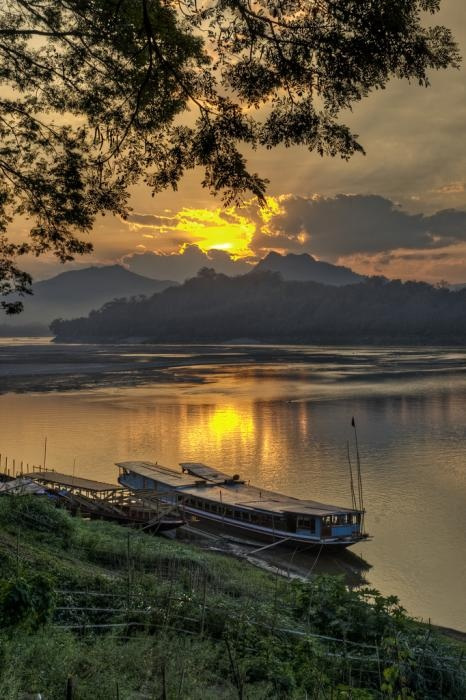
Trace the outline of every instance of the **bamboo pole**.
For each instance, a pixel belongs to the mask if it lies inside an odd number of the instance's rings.
[[[355,511],[357,509],[356,504],[356,500],[354,488],[353,472],[352,467],[350,452],[349,441],[347,441],[347,456],[349,468],[350,480],[351,499],[352,503],[352,507]]]
[[[203,601],[202,612],[201,623],[200,634],[201,638],[203,637],[204,633],[205,621],[206,601],[207,579],[207,575],[205,572],[204,576],[203,585]]]
[[[359,505],[359,509],[362,511],[361,516],[361,532],[364,532],[364,508],[363,493],[362,482],[361,467],[359,450],[357,433],[356,424],[354,417],[352,419],[352,424],[354,431],[356,448],[357,464],[358,487]]]

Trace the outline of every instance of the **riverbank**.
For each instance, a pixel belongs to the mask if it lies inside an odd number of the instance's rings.
[[[0,697],[11,700],[26,692],[42,692],[46,698],[62,699],[68,679],[72,679],[79,700],[118,698],[301,698],[305,696],[347,698],[395,697],[402,692],[418,698],[463,698],[466,691],[466,672],[459,645],[450,643],[434,629],[420,625],[406,616],[395,598],[383,598],[374,591],[349,591],[339,577],[323,576],[305,582],[277,576],[230,557],[206,551],[193,544],[171,541],[107,523],[74,519],[43,500],[31,497],[3,497],[0,501],[0,597],[2,672],[0,680]]]
[[[315,385],[339,384],[353,391],[354,385],[360,383],[385,385],[391,381],[430,380],[436,376],[466,378],[466,353],[463,348],[403,347],[392,347],[249,345],[200,345],[89,344],[55,344],[46,339],[30,339],[23,343],[14,338],[0,342],[0,393],[15,392],[88,391],[92,389],[146,387],[161,385],[177,386],[211,384],[234,373],[247,380],[252,378],[263,379],[269,373],[277,380],[298,383],[304,380]]]

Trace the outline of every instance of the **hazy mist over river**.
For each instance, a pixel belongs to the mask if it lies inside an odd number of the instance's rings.
[[[131,459],[152,460],[174,468],[181,460],[201,461],[241,475],[253,483],[294,495],[344,505],[350,503],[346,442],[354,443],[350,417],[355,416],[359,434],[368,529],[375,539],[354,548],[373,567],[365,574],[367,581],[385,593],[395,593],[411,614],[466,631],[466,354],[462,349],[334,348],[238,346],[64,346],[36,341],[1,339],[0,346],[0,452],[9,467],[43,462],[44,437],[48,438],[47,466],[71,473],[76,459],[76,474],[114,481],[118,475],[113,462]]]

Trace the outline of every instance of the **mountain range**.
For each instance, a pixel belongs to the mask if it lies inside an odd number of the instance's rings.
[[[349,268],[332,264],[327,262],[317,260],[312,256],[308,254],[288,254],[283,256],[275,252],[271,252],[255,266],[255,271],[261,272],[266,270],[280,273],[283,279],[287,281],[309,281],[327,285],[340,286],[362,282],[367,278],[354,272]]]
[[[117,300],[90,314],[87,318],[52,322],[51,329],[59,342],[117,342],[138,339],[156,343],[181,342],[220,343],[248,339],[262,343],[344,344],[363,345],[367,344],[462,345],[466,342],[466,290],[454,292],[445,287],[437,287],[421,282],[390,281],[380,277],[369,278],[360,283],[343,286],[327,285],[306,281],[286,281],[280,274],[266,270],[230,277],[205,268],[194,278],[143,300]]]
[[[55,318],[68,318],[85,316],[91,311],[116,298],[128,298],[142,295],[150,296],[178,283],[168,280],[158,280],[150,279],[134,273],[119,265],[92,267],[64,272],[52,278],[34,283],[32,296],[23,297],[24,311],[16,316],[4,317],[5,323],[0,325],[0,335],[49,333],[48,326]]]
[[[169,280],[157,280],[134,273],[119,265],[110,265],[66,271],[52,278],[37,282],[33,286],[33,295],[24,298],[24,311],[17,316],[5,317],[5,323],[0,324],[0,335],[45,335],[49,333],[48,326],[55,319],[62,318],[67,319],[86,316],[92,311],[115,299],[136,297],[142,295],[149,297],[179,283]],[[279,273],[285,281],[298,281],[315,282],[326,285],[339,286],[358,283],[367,279],[348,268],[317,260],[309,254],[289,254],[283,256],[272,251],[252,269],[251,274],[267,271]]]

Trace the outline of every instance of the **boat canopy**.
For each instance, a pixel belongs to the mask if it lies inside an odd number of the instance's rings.
[[[115,463],[118,467],[148,479],[166,484],[174,488],[183,488],[190,485],[195,486],[198,480],[181,472],[177,472],[172,469],[156,463],[141,461],[128,461],[126,462]]]
[[[48,471],[41,470],[36,472],[28,473],[27,477],[43,484],[52,484],[69,488],[74,488],[84,490],[91,492],[107,492],[120,491],[122,487],[117,484],[113,484],[105,482],[96,481],[74,476],[69,474],[60,473],[52,470]]]
[[[296,498],[247,484],[237,476],[228,475],[204,464],[187,462],[181,463],[182,473],[154,463],[146,462],[122,462],[116,464],[121,468],[170,487],[186,496],[200,498],[213,502],[248,510],[260,511],[274,515],[295,515],[323,517],[325,516],[362,513],[362,511],[322,503],[315,501]]]
[[[182,468],[183,472],[187,473],[191,475],[215,484],[220,484],[232,482],[243,483],[240,479],[239,475],[235,475],[233,476],[201,463],[184,462],[179,464]]]

